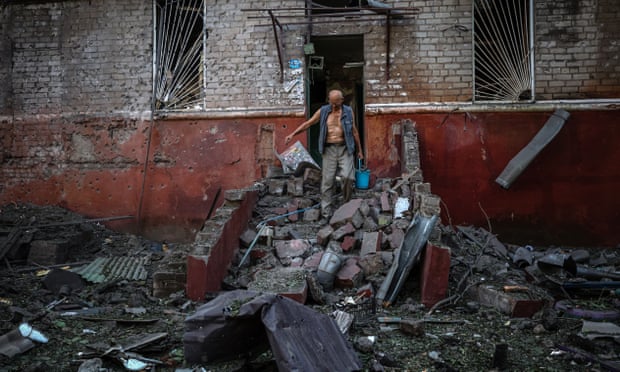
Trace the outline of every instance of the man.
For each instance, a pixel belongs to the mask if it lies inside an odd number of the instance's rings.
[[[332,214],[332,199],[336,175],[339,168],[343,177],[343,196],[345,203],[351,199],[355,177],[354,162],[354,156],[356,148],[358,158],[364,159],[359,136],[351,107],[343,104],[344,98],[341,90],[331,90],[328,96],[328,103],[315,112],[311,118],[301,124],[290,134],[285,139],[285,144],[289,143],[295,135],[299,134],[320,121],[319,144],[318,142],[319,151],[322,155],[321,207],[322,223],[327,223]]]

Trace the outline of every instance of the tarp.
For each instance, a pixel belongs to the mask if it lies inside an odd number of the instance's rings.
[[[265,294],[251,291],[238,290],[223,293],[198,309],[185,320],[186,330],[183,338],[186,361],[190,363],[201,363],[232,359],[257,355],[270,347],[279,371],[356,371],[362,368],[359,358],[339,329],[335,321],[327,315],[317,312],[291,299],[273,294]]]

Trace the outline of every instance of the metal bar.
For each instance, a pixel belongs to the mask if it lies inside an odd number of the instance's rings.
[[[281,25],[278,24],[276,19],[272,11],[270,9],[269,13],[272,23],[273,30],[276,43],[277,47],[278,58],[280,67],[280,82],[283,83],[284,79],[284,68],[283,64],[281,47],[276,26],[277,24],[281,29]]]
[[[207,1],[203,0],[203,36],[202,34],[203,42],[202,58],[203,78],[202,84],[203,105],[203,109],[207,107],[207,96],[206,92],[207,80],[207,73],[206,69],[207,69],[206,57],[208,32],[207,27],[207,7],[206,2]]]
[[[362,14],[340,13],[330,13],[328,14],[315,14],[316,17],[321,18],[342,18],[340,17],[349,18],[377,17],[382,17],[386,14],[380,13],[368,14],[370,13]],[[276,16],[279,18],[307,18],[307,15],[299,14],[282,14]],[[414,16],[420,14],[417,12],[413,12],[409,13],[402,13],[397,16],[401,19],[401,16],[406,15]],[[255,16],[248,16],[247,19],[261,19],[265,17],[257,15]]]
[[[530,76],[531,80],[530,87],[531,91],[530,102],[535,102],[536,83],[535,72],[535,19],[534,0],[529,0],[529,18],[528,22],[529,28],[529,50]]]
[[[386,14],[386,67],[386,80],[390,80],[390,58],[391,40],[391,36],[390,38],[391,32],[391,13],[389,9]]]
[[[399,10],[412,11],[419,12],[421,8],[411,7],[392,7],[388,8],[376,7],[328,7],[322,8],[330,11],[335,11],[339,10],[346,11],[357,11],[361,10],[382,11],[380,12]],[[241,11],[252,12],[256,12],[265,11],[269,12],[278,11],[305,11],[317,9],[312,7],[292,7],[290,8],[257,8],[259,9],[242,8]]]

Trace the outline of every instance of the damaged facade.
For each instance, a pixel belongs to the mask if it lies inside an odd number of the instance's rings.
[[[570,302],[600,291],[599,304],[617,307],[618,255],[614,250],[620,239],[615,223],[618,216],[618,134],[620,6],[611,0],[558,2],[522,0],[385,1],[261,1],[249,3],[199,0],[107,1],[8,1],[0,3],[0,205],[8,215],[0,236],[0,259],[5,260],[0,299],[20,328],[3,327],[0,352],[9,359],[34,347],[29,321],[54,342],[71,334],[78,347],[93,349],[70,363],[100,363],[111,358],[126,365],[132,354],[146,365],[177,367],[240,356],[247,347],[219,348],[218,335],[232,332],[262,350],[270,348],[275,367],[286,371],[301,360],[291,349],[310,358],[299,365],[313,364],[327,334],[342,347],[320,360],[328,366],[342,363],[342,371],[362,368],[356,352],[364,356],[364,368],[503,368],[555,364],[617,368],[618,353],[605,352],[619,342],[615,324],[584,321],[580,337],[595,342],[587,355],[573,348],[574,324],[558,316],[617,321],[618,310],[590,312]],[[363,144],[369,187],[358,187],[354,200],[340,205],[327,226],[318,226],[318,172],[310,168],[294,176],[281,174],[285,136],[324,102],[329,89],[341,89],[355,112]],[[67,222],[78,230],[57,239],[41,232],[64,225],[59,215],[42,220],[28,217],[23,202],[62,207],[87,217]],[[25,310],[17,295],[40,284],[29,268],[12,270],[10,262],[56,267],[84,255],[87,262],[74,262],[71,277],[80,286],[66,289],[68,269],[48,272]],[[101,222],[116,231],[141,234],[121,244],[88,225]],[[319,165],[316,127],[300,140]],[[140,325],[141,340],[127,340],[115,325]],[[332,324],[309,307],[325,312],[326,307],[337,307]],[[65,324],[64,309],[90,317]],[[595,254],[564,247],[609,247]],[[366,315],[373,318],[368,329],[354,329]],[[469,320],[492,322],[494,327],[475,328]],[[536,355],[535,362],[516,360],[515,355]],[[562,246],[543,251],[527,244]],[[420,299],[399,295],[404,287]],[[546,335],[542,348],[533,333]],[[436,318],[430,316],[443,307],[450,309]],[[401,346],[395,330],[407,335]],[[159,351],[141,347],[158,342]],[[322,335],[315,324],[329,325]],[[481,360],[461,360],[466,353]]]
[[[220,205],[216,191],[248,186],[266,175],[269,166],[277,162],[272,152],[284,150],[283,138],[324,101],[327,88],[343,88],[348,103],[355,107],[368,166],[376,177],[394,177],[402,173],[400,140],[403,120],[414,121],[419,132],[425,177],[444,200],[454,222],[485,224],[479,205],[483,206],[499,231],[515,239],[595,245],[616,245],[620,239],[614,225],[618,207],[614,193],[618,186],[617,106],[620,90],[618,66],[619,10],[615,1],[514,1],[500,9],[487,1],[400,1],[381,3],[379,8],[325,11],[316,3],[314,11],[303,11],[305,1],[261,1],[241,6],[233,1],[190,1],[161,2],[5,1],[0,9],[0,82],[2,202],[24,201],[60,205],[93,217],[133,215],[136,219],[112,222],[110,226],[166,240],[192,239],[213,204]],[[508,191],[493,182],[512,157],[529,142],[556,107],[572,113],[567,126]],[[311,131],[304,141],[313,153],[315,134]],[[522,23],[511,30],[506,24]]]

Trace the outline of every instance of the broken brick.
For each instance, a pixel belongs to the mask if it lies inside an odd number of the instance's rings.
[[[447,292],[450,268],[450,248],[439,246],[429,242],[426,247],[424,254],[421,278],[421,301],[426,307],[430,308],[436,303],[444,298]]]
[[[289,195],[298,196],[303,196],[304,191],[303,186],[303,178],[296,177],[288,179],[287,184],[287,191]]]
[[[334,231],[333,227],[330,226],[332,225],[328,225],[320,229],[317,233],[317,243],[322,246],[325,246],[329,240],[331,236],[331,235]]]
[[[275,244],[276,253],[279,258],[284,258],[288,257],[292,258],[302,256],[310,249],[310,244],[305,240],[297,239],[292,240],[284,241],[277,241]]]
[[[315,253],[309,257],[304,261],[303,266],[306,269],[313,270],[317,269],[320,263],[323,253],[324,252],[318,252],[316,253]]]
[[[331,236],[331,239],[339,241],[343,239],[345,236],[353,234],[356,230],[354,226],[350,223],[347,223],[334,231]]]
[[[341,244],[341,249],[345,252],[351,251],[351,250],[355,249],[359,242],[357,238],[353,236],[345,236]]]
[[[361,269],[357,264],[357,259],[352,257],[346,260],[344,264],[341,268],[336,275],[335,282],[335,286],[339,288],[353,288],[358,286],[363,278],[362,274]]]
[[[440,215],[441,208],[440,204],[441,202],[441,198],[435,195],[429,194],[423,194],[420,199],[420,211],[424,216]]]
[[[502,290],[497,288],[492,285],[480,285],[472,291],[476,299],[481,305],[493,307],[499,311],[512,317],[517,317],[524,318],[531,317],[543,308],[545,301],[541,299],[531,299],[528,293],[523,293],[515,292],[507,293]]]
[[[391,207],[388,193],[386,192],[382,192],[380,196],[381,206],[381,211],[383,212],[387,212],[391,211]]]
[[[361,246],[360,257],[364,257],[366,255],[371,253],[375,253],[381,250],[382,238],[382,232],[378,231],[379,232],[368,232],[364,233]]]
[[[361,199],[354,199],[342,205],[342,206],[335,211],[329,222],[330,225],[336,228],[346,224],[348,222],[352,222],[357,213],[356,220],[360,220],[361,216],[361,223],[363,223],[363,217],[360,210],[360,207],[363,200]]]

